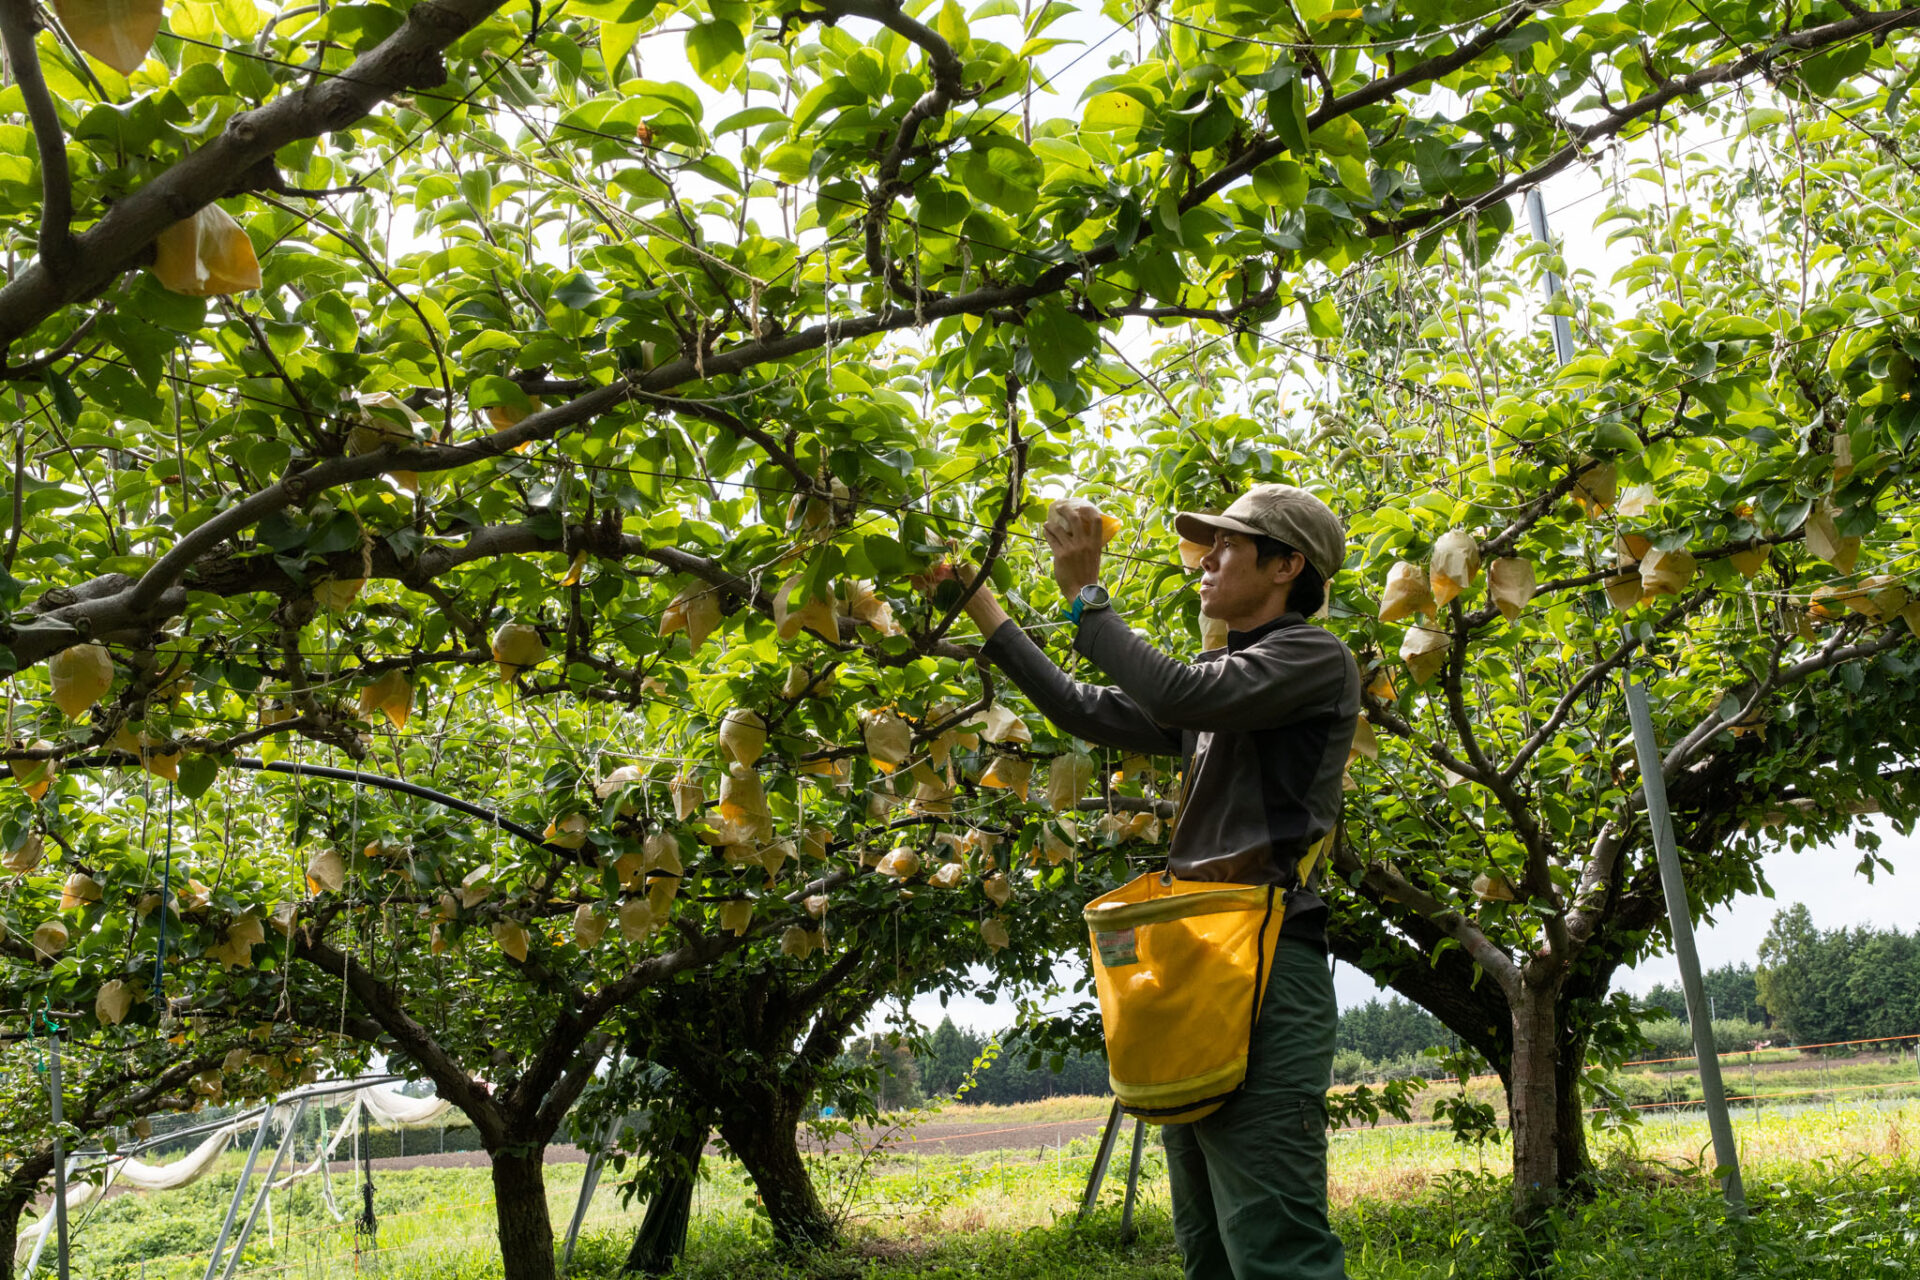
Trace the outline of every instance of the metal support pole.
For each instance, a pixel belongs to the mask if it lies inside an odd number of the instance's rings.
[[[1122,1242],[1131,1242],[1136,1234],[1133,1224],[1133,1216],[1142,1161],[1145,1121],[1136,1117],[1126,1188],[1121,1227]]]
[[[1104,1181],[1123,1118],[1121,1103],[1115,1098],[1100,1142],[1078,1214],[1084,1218],[1094,1207],[1101,1187]]]
[[[597,1189],[603,1158],[602,1151],[589,1152],[580,1190],[564,1241],[562,1258],[559,1271],[562,1278],[568,1273],[580,1230],[590,1202]]]
[[[1565,365],[1574,358],[1573,341],[1569,317],[1562,315],[1553,315],[1549,317],[1556,360],[1558,364]],[[1550,241],[1541,189],[1536,186],[1526,196],[1526,207],[1535,238],[1543,243]],[[1555,272],[1548,271],[1545,276],[1545,291],[1550,301],[1563,291],[1563,282]]]
[[[293,1143],[307,1104],[302,1098],[296,1105],[285,1136],[279,1145],[248,1216],[235,1240],[223,1274],[223,1280],[232,1280],[248,1239],[271,1195],[273,1181]]]
[[[61,1131],[63,1124],[63,1092],[61,1068],[60,1039],[57,1031],[49,1030],[49,1059],[50,1117],[53,1131],[54,1203],[56,1242],[56,1274],[60,1280],[69,1280],[66,1159]]]
[[[232,1230],[243,1197],[266,1137],[272,1115],[272,1106],[264,1109],[238,1183],[207,1265],[203,1280],[212,1280],[226,1242]]]
[[[1716,1160],[1725,1198],[1736,1215],[1745,1215],[1746,1208],[1737,1155],[1710,1018],[1698,1017],[1706,1008],[1700,966],[1693,935],[1689,904],[1669,813],[1662,761],[1645,690],[1629,676],[1624,683],[1647,807],[1674,944],[1682,980]]]
[[[1746,1203],[1710,1020],[1697,1016],[1708,1009],[1691,923],[1690,908],[1667,803],[1663,765],[1645,691],[1628,671],[1621,672],[1647,804],[1648,813],[1687,1007],[1723,1192],[1734,1215],[1745,1216]],[[1572,334],[1567,316],[1551,316],[1556,361],[1563,366],[1573,358]],[[1551,241],[1540,187],[1529,191],[1526,204],[1534,236],[1544,243]],[[1550,300],[1563,290],[1558,274],[1547,272],[1545,286]]]
[[[597,1188],[606,1149],[618,1139],[627,1117],[622,1115],[610,1117],[594,1150],[590,1152],[576,1204],[565,1238],[559,1271],[561,1276],[565,1276],[570,1267],[578,1236],[592,1198]],[[617,1049],[609,1065],[609,1078],[619,1069],[624,1049]]]

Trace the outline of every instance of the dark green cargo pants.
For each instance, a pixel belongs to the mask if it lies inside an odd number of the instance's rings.
[[[1171,1181],[1174,1226],[1187,1280],[1345,1280],[1344,1250],[1327,1221],[1327,1136],[1324,1097],[1330,1079],[1337,1011],[1326,953],[1309,942],[1281,939],[1264,1006],[1252,1040],[1247,1083],[1225,1106],[1198,1122],[1162,1127]]]

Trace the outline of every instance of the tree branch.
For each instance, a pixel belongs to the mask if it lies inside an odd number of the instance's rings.
[[[1334,841],[1333,863],[1344,879],[1357,885],[1376,899],[1410,908],[1459,944],[1498,984],[1510,1002],[1519,1002],[1521,975],[1513,960],[1458,910],[1447,906],[1430,894],[1414,886],[1394,866],[1379,862],[1362,862],[1345,839]]]
[[[22,92],[41,162],[43,200],[37,250],[50,273],[63,277],[74,264],[75,246],[71,231],[72,209],[72,182],[64,138],[54,103],[46,84],[35,43],[37,19],[31,0],[0,0],[0,33],[16,82]]]
[[[956,102],[968,97],[963,81],[963,65],[949,43],[930,27],[908,16],[898,0],[822,0],[822,10],[832,20],[856,16],[877,22],[925,51],[934,84],[905,112],[877,169],[878,182],[864,217],[865,252],[869,269],[888,283],[893,292],[920,307],[935,295],[906,280],[885,250],[884,228],[895,199],[909,186],[899,178],[902,167],[914,151],[921,126],[946,115]]]
[[[500,0],[425,0],[408,11],[399,29],[338,74],[320,78],[257,109],[232,116],[221,133],[112,206],[98,222],[74,239],[71,269],[57,272],[45,258],[32,262],[0,289],[0,351],[61,308],[92,296],[137,262],[161,231],[196,212],[231,187],[258,164],[291,143],[351,128],[379,103],[402,90],[436,88],[447,80],[442,51],[500,8]],[[21,0],[9,0],[9,7],[25,8]]]
[[[1869,13],[1786,34],[1766,49],[1754,50],[1735,60],[1665,81],[1658,89],[1616,109],[1592,125],[1566,124],[1566,131],[1575,139],[1541,162],[1473,198],[1460,202],[1450,201],[1382,224],[1379,233],[1414,231],[1433,222],[1493,207],[1541,183],[1578,159],[1584,147],[1613,138],[1635,121],[1658,112],[1675,100],[1696,94],[1712,85],[1735,81],[1765,70],[1782,52],[1816,53],[1866,35],[1882,36],[1892,30],[1920,25],[1920,6],[1877,13]]]
[[[481,1083],[473,1079],[431,1033],[407,1012],[397,991],[363,967],[356,959],[303,929],[296,929],[291,940],[292,955],[330,976],[342,974],[356,1001],[406,1055],[419,1065],[433,1079],[440,1095],[469,1115],[489,1150],[505,1144],[509,1139],[507,1120],[500,1106]]]

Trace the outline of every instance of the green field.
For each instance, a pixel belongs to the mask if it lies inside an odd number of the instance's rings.
[[[1604,1176],[1596,1199],[1565,1211],[1553,1273],[1569,1277],[1904,1277],[1920,1274],[1920,1102],[1772,1107],[1741,1112],[1736,1127],[1755,1216],[1747,1226],[1731,1226],[1700,1164],[1709,1142],[1697,1116],[1660,1116],[1630,1130],[1595,1135]],[[894,1152],[868,1162],[833,1156],[816,1169],[822,1193],[848,1216],[850,1244],[834,1254],[780,1257],[772,1249],[736,1166],[709,1161],[713,1175],[699,1190],[685,1278],[753,1280],[778,1276],[1176,1277],[1163,1163],[1156,1142],[1146,1145],[1137,1240],[1122,1243],[1119,1228],[1120,1177],[1110,1177],[1099,1214],[1079,1225],[1072,1214],[1092,1162],[1092,1139],[1039,1155],[1034,1146],[963,1156]],[[1429,1126],[1337,1133],[1330,1167],[1335,1214],[1356,1279],[1500,1275],[1513,1243],[1503,1219],[1505,1147],[1468,1150]],[[372,1274],[403,1280],[476,1280],[496,1274],[489,1185],[483,1169],[418,1169],[377,1174],[380,1251],[355,1256],[351,1226],[335,1224],[312,1180],[275,1197],[274,1242],[258,1231],[241,1274],[317,1280]],[[235,1169],[168,1196],[120,1195],[78,1220],[72,1273],[102,1280],[198,1280],[233,1184]],[[615,1277],[639,1216],[608,1182],[594,1200],[573,1275]],[[1101,1100],[1056,1101],[993,1111],[989,1122],[1064,1121],[1104,1110]],[[552,1166],[549,1191],[558,1231],[572,1210],[582,1166]],[[336,1177],[338,1203],[351,1213],[353,1187]]]

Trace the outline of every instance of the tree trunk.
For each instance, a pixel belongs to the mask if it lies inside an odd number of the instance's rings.
[[[1558,1166],[1560,1115],[1558,1100],[1558,1044],[1555,991],[1523,982],[1521,1000],[1513,1012],[1513,1053],[1510,1098],[1514,1169],[1513,1201],[1516,1214],[1523,1222],[1537,1216],[1537,1211],[1552,1199],[1559,1186]]]
[[[653,1276],[667,1274],[685,1251],[693,1197],[702,1155],[710,1136],[710,1127],[700,1124],[675,1140],[666,1156],[667,1164],[651,1199],[623,1269],[628,1272]]]
[[[1556,1118],[1557,1186],[1563,1191],[1584,1189],[1588,1184],[1592,1166],[1587,1140],[1585,1102],[1580,1083],[1584,1065],[1586,1042],[1584,1037],[1569,1034],[1562,1042],[1556,1066]]]
[[[782,1088],[774,1097],[757,1099],[762,1105],[741,1107],[721,1117],[720,1132],[752,1179],[766,1209],[777,1238],[785,1243],[828,1244],[837,1236],[836,1228],[819,1200],[797,1147],[797,1130],[802,1100]]]
[[[503,1280],[556,1280],[554,1241],[544,1183],[542,1144],[531,1144],[531,1153],[509,1154],[505,1151],[489,1151],[496,1202],[497,1228],[501,1251]]]
[[[53,1172],[52,1148],[49,1144],[35,1150],[17,1165],[5,1179],[0,1181],[0,1280],[12,1280],[16,1273],[15,1250],[18,1244],[21,1218],[34,1198],[39,1184]],[[47,1248],[54,1248],[54,1242],[50,1241]]]
[[[13,1280],[15,1273],[15,1254],[21,1217],[30,1199],[30,1194],[18,1192],[9,1183],[5,1195],[0,1197],[0,1280]]]

